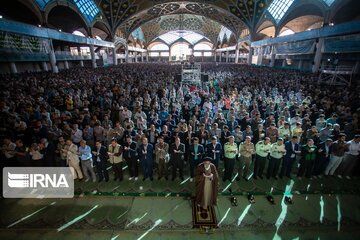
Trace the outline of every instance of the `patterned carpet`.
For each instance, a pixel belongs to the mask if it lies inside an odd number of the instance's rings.
[[[112,181],[99,183],[81,182],[76,182],[77,196],[72,199],[1,199],[0,224],[0,239],[149,239],[236,239],[240,236],[245,236],[249,239],[304,239],[352,239],[360,233],[358,228],[360,221],[360,179],[350,180],[332,178],[316,180],[286,180],[270,181],[266,180],[231,182],[220,182],[218,205],[214,208],[219,227],[204,235],[204,231],[193,229],[192,214],[192,202],[191,197],[194,191],[194,184],[189,179],[170,181],[130,181],[116,182]],[[238,201],[238,207],[231,206],[229,188],[231,188]],[[249,204],[246,196],[248,192],[254,193],[256,204]],[[294,205],[287,205],[283,200],[285,195],[292,196]],[[273,195],[276,204],[272,205],[265,199],[268,194]]]

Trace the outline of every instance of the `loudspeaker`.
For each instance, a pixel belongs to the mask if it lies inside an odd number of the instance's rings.
[[[208,82],[209,80],[209,76],[206,74],[201,74],[201,81],[204,82]]]

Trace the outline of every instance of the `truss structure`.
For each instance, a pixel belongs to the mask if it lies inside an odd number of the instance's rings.
[[[354,69],[353,67],[345,66],[323,66],[320,74],[318,80],[318,84],[325,84],[337,86],[350,86],[351,84],[352,77],[354,73]]]
[[[187,85],[188,86],[195,86],[200,89],[202,87],[201,76],[201,65],[196,63],[194,64],[186,64],[182,65],[181,80],[181,86]]]

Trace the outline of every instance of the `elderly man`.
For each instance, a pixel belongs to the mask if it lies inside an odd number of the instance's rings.
[[[99,177],[98,183],[104,180],[104,178],[107,183],[109,180],[108,171],[107,173],[106,165],[108,157],[108,154],[105,146],[103,146],[100,140],[97,140],[95,143],[95,151],[91,152],[93,153],[94,161],[95,162]]]
[[[165,142],[164,143],[164,138],[160,136],[159,138],[158,136],[158,142],[155,146],[155,156],[156,156],[155,160],[158,166],[158,180],[159,180],[163,177],[165,177],[166,180],[168,180],[168,173],[167,168],[168,168],[167,164],[169,161],[169,152],[168,154],[169,149],[169,145]]]
[[[218,182],[218,173],[215,165],[211,163],[212,158],[205,157],[202,163],[197,166],[196,173],[196,178],[195,182],[196,190],[196,204],[202,208],[203,210],[207,210],[209,206],[213,206],[217,204]]]
[[[79,155],[81,160],[81,164],[82,170],[85,176],[85,182],[89,181],[90,179],[91,178],[94,183],[96,180],[96,176],[92,166],[92,155],[90,146],[86,145],[86,141],[85,140],[81,140],[80,142],[80,146],[78,149]],[[89,175],[90,172],[90,177]]]
[[[112,166],[112,168],[114,172],[115,178],[114,176],[114,181],[118,180],[121,181],[123,180],[123,172],[122,168],[123,158],[123,149],[121,145],[117,142],[116,138],[114,138],[111,140],[111,144],[109,145],[107,151],[108,149],[109,160]]]
[[[67,160],[67,165],[69,165],[71,171],[75,179],[79,178],[79,182],[80,181],[83,179],[83,175],[80,168],[79,164],[78,147],[69,139],[66,140],[66,144],[67,146],[62,151],[66,152]]]

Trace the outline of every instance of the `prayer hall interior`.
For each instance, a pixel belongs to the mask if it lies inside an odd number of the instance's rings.
[[[63,239],[76,240],[215,239],[284,239],[355,239],[360,236],[360,132],[359,127],[360,105],[360,0],[39,0],[0,1],[0,164],[2,171],[0,209],[0,239]]]

